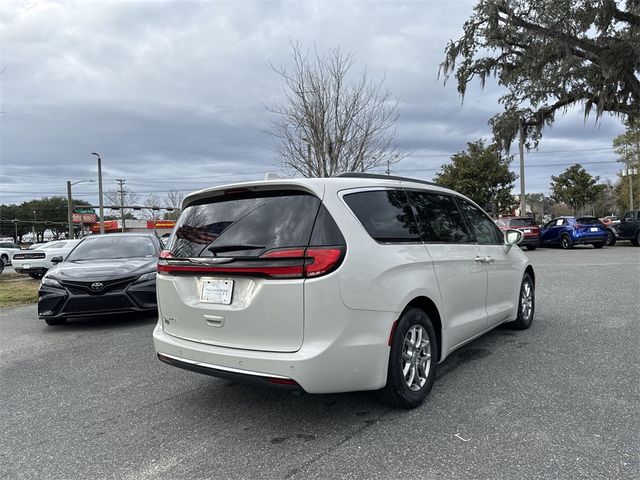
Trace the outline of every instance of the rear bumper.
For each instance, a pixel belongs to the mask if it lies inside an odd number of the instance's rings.
[[[388,344],[389,330],[393,322],[393,315],[387,312],[345,310],[349,314],[340,318],[343,327],[315,340],[306,334],[303,346],[296,352],[273,352],[239,349],[200,343],[175,337],[165,333],[162,327],[162,313],[160,308],[159,321],[153,332],[154,346],[162,361],[174,366],[227,379],[231,372],[234,380],[277,386],[269,378],[289,379],[295,381],[301,389],[309,393],[331,393],[366,390],[375,390],[383,387],[386,383],[389,348]],[[169,362],[164,359],[163,355],[175,358]],[[317,318],[318,323],[327,318]]]
[[[540,244],[540,238],[539,236],[537,237],[524,237],[520,245],[525,246],[533,246],[538,247]]]
[[[215,365],[193,361],[165,354],[157,354],[159,360],[169,365],[191,371],[224,379],[264,386],[276,387],[283,389],[298,391],[303,390],[296,382],[288,378],[279,376],[271,376],[256,372],[238,369],[232,369]]]
[[[581,244],[585,244],[602,243],[606,242],[609,234],[605,231],[602,232],[593,233],[577,234],[573,234],[573,243],[577,245]]]
[[[29,268],[25,268],[14,264],[13,267],[16,273],[28,274],[32,274],[32,273],[44,275],[48,270],[47,268],[43,267],[41,267],[33,266]]]

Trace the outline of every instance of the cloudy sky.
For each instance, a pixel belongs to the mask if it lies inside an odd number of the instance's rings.
[[[91,152],[102,154],[105,189],[115,189],[115,178],[123,178],[142,201],[152,192],[163,197],[170,188],[186,192],[218,184],[263,178],[267,171],[282,171],[266,130],[275,117],[264,108],[283,99],[283,85],[268,65],[289,65],[289,42],[293,40],[322,51],[337,46],[354,54],[358,71],[366,67],[371,79],[385,79],[385,85],[400,101],[400,116],[397,126],[397,146],[409,155],[392,170],[396,174],[430,179],[453,153],[464,149],[467,142],[491,135],[486,121],[501,109],[496,100],[502,92],[496,85],[471,88],[462,104],[453,83],[446,86],[436,77],[447,40],[460,36],[463,23],[472,12],[473,0],[379,1],[280,1],[262,0],[149,2],[84,1],[3,1],[0,11],[0,145],[0,203],[14,203],[47,195],[66,195],[66,180],[96,179],[96,159]],[[612,180],[619,168],[610,144],[613,138],[624,130],[619,120],[608,117],[598,123],[584,120],[579,110],[571,110],[546,131],[539,149],[527,155],[527,192],[549,192],[549,177],[581,161],[590,172]],[[74,196],[97,203],[97,184],[87,183],[74,186]]]

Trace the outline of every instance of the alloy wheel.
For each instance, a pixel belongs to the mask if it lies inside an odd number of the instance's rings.
[[[422,325],[413,325],[407,332],[403,341],[402,362],[402,371],[406,385],[413,391],[418,391],[426,384],[429,374],[431,366],[431,346],[427,332]]]
[[[521,307],[521,315],[523,320],[529,321],[533,311],[533,306],[534,298],[533,289],[531,283],[527,281],[525,281],[522,286],[521,293],[520,303]]]

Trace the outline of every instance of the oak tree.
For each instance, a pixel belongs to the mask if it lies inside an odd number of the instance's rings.
[[[488,77],[496,77],[499,84],[509,89],[500,101],[504,106],[504,112],[492,119],[493,134],[503,147],[509,145],[519,130],[535,143],[543,126],[553,123],[555,114],[573,105],[580,105],[586,118],[593,111],[598,119],[605,111],[632,120],[640,118],[640,2],[636,0],[479,0],[474,9],[474,13],[464,25],[464,33],[458,40],[450,41],[445,50],[445,57],[440,69],[446,80],[454,71],[458,90],[464,97],[469,82],[479,80],[483,87]]]

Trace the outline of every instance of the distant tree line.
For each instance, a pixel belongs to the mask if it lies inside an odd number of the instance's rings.
[[[68,231],[68,209],[67,198],[63,196],[53,196],[25,201],[19,204],[0,204],[0,237],[11,237],[17,242],[21,242],[24,235],[35,232],[37,241],[43,242],[45,231],[49,230],[56,239]],[[184,195],[176,190],[170,190],[163,202],[159,196],[155,194],[149,196],[145,201],[143,207],[159,207],[163,206],[178,209],[171,212],[144,210],[140,212],[141,216],[148,220],[169,219],[177,219]],[[120,205],[120,197],[111,192],[105,192],[106,204]],[[138,196],[127,190],[124,196],[125,204],[136,204]],[[92,206],[88,201],[77,199],[73,199],[73,208]],[[122,217],[117,210],[112,213],[105,214],[104,220],[118,220]],[[126,210],[125,219],[138,219],[132,211]]]
[[[26,233],[35,231],[37,241],[43,241],[45,231],[49,229],[57,239],[63,233],[68,231],[68,209],[67,198],[63,196],[54,196],[26,201],[19,204],[0,204],[0,237],[12,237],[18,243]],[[84,200],[72,199],[75,207],[89,206],[90,204]]]

